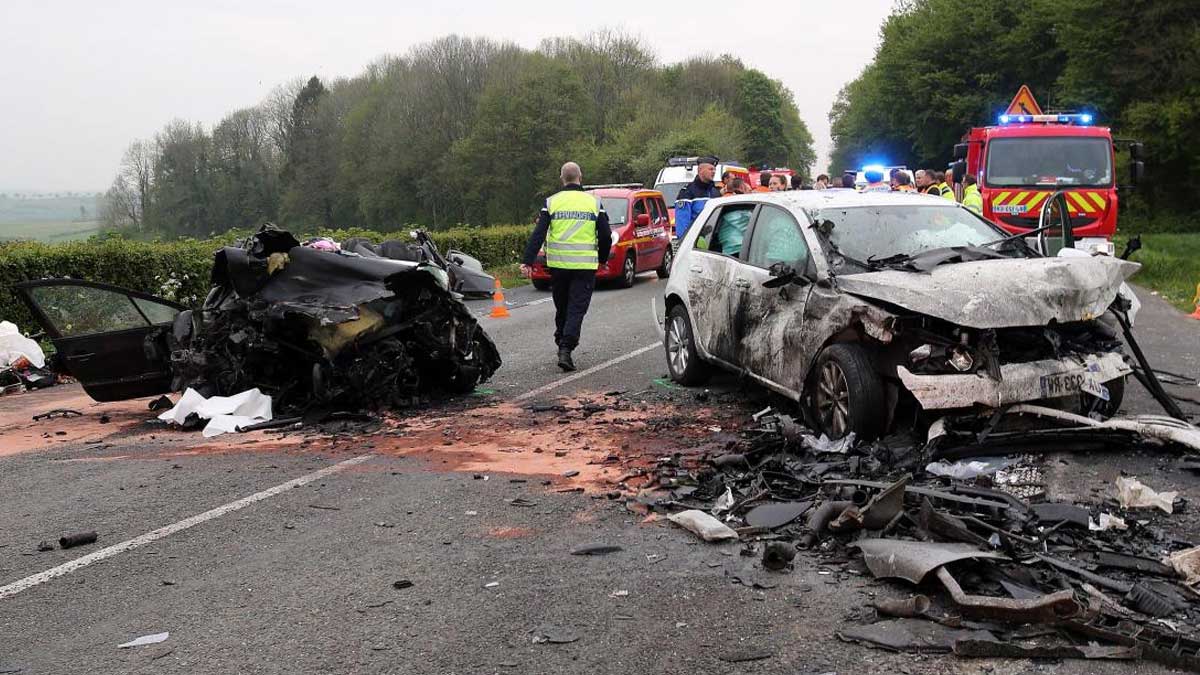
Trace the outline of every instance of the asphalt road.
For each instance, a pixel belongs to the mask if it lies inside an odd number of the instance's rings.
[[[253,434],[212,441],[152,424],[144,401],[98,406],[72,386],[0,399],[0,673],[770,673],[956,672],[1168,673],[1153,664],[955,660],[951,657],[889,654],[839,642],[836,627],[868,616],[871,597],[903,594],[903,587],[871,581],[849,567],[802,556],[792,574],[766,575],[734,545],[706,545],[668,524],[644,521],[598,488],[617,480],[604,463],[610,453],[652,456],[731,428],[765,398],[725,376],[709,385],[720,404],[697,404],[695,393],[663,383],[664,360],[658,335],[649,315],[664,282],[645,274],[632,290],[598,290],[576,360],[581,372],[568,378],[555,368],[549,295],[526,288],[509,292],[511,318],[483,320],[506,360],[480,397],[411,413],[380,434],[323,437]],[[1196,374],[1199,325],[1148,295],[1137,329],[1148,355],[1161,368]],[[1087,469],[1052,471],[1052,494],[1086,493],[1122,469],[1138,471],[1151,486],[1170,480],[1195,502],[1195,488],[1156,457],[1062,458]],[[552,399],[622,402],[582,431],[515,405]],[[96,530],[100,541],[82,548],[37,552],[38,542],[81,530]],[[569,556],[570,548],[592,541],[618,545],[621,551],[596,557]],[[33,423],[29,415],[54,407],[77,407],[84,417]],[[143,635],[170,631],[169,639],[153,645],[119,650],[117,645]],[[1155,412],[1152,400],[1131,386],[1126,408],[1134,412]],[[731,575],[745,573],[768,582],[758,589],[731,582]],[[583,483],[587,493],[561,492]],[[471,306],[484,315],[487,301]]]

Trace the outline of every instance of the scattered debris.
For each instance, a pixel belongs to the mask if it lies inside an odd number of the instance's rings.
[[[55,546],[51,541],[43,540],[37,545],[36,550],[39,552],[45,552],[55,550]]]
[[[168,395],[162,395],[148,403],[148,409],[154,412],[168,410],[174,407],[175,404]]]
[[[37,414],[32,417],[32,421],[39,421],[59,417],[63,418],[72,417],[78,417],[84,414],[80,412],[72,409],[53,409],[43,413]]]
[[[694,509],[671,515],[667,518],[680,526],[685,528],[709,542],[730,540],[738,538],[738,534],[733,530],[705,512]]]
[[[98,533],[94,531],[87,531],[63,536],[59,538],[59,544],[61,548],[66,549],[89,544],[96,542],[98,538]]]
[[[1168,514],[1173,513],[1173,503],[1179,493],[1173,491],[1160,493],[1153,490],[1136,479],[1122,476],[1116,479],[1117,498],[1122,507],[1126,509],[1135,508],[1147,508],[1156,507]]]
[[[796,549],[791,543],[778,541],[772,541],[765,545],[762,560],[762,564],[764,568],[775,571],[780,571],[785,569],[789,566],[796,555]]]
[[[1188,585],[1195,585],[1200,584],[1200,545],[1191,548],[1169,554],[1165,560]]]
[[[125,643],[119,644],[117,648],[130,648],[156,644],[163,642],[169,638],[169,631],[160,633],[145,635]]]
[[[415,582],[407,579],[396,580],[392,585],[395,590],[401,590],[413,587]]]
[[[587,544],[576,547],[570,550],[570,555],[583,556],[588,556],[605,555],[623,550],[621,546],[608,544],[595,543],[593,544]]]
[[[636,513],[657,512],[706,540],[741,539],[744,555],[761,556],[763,570],[787,568],[786,555],[797,547],[833,564],[844,564],[858,557],[872,576],[923,589],[942,589],[940,602],[926,594],[874,602],[880,622],[843,631],[841,637],[902,650],[1060,658],[1146,658],[1179,667],[1200,669],[1200,593],[1184,583],[1200,583],[1200,546],[1167,534],[1151,514],[1128,522],[1105,511],[1104,504],[1046,502],[1041,455],[1047,452],[1111,449],[1152,451],[1191,449],[1200,432],[1184,422],[1162,418],[1113,419],[1105,422],[1030,405],[1017,405],[998,412],[949,416],[933,424],[925,441],[904,433],[871,441],[846,442],[835,452],[796,420],[772,410],[761,411],[756,422],[730,441],[727,433],[703,455],[662,457],[629,501]],[[738,584],[765,589],[777,584],[752,570],[729,569],[728,563],[709,563],[727,567],[726,575]],[[1137,482],[1139,496],[1167,512],[1176,495],[1154,493]],[[817,569],[832,584],[840,583],[827,567]]]

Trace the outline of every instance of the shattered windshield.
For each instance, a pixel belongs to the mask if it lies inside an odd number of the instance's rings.
[[[1111,145],[1106,138],[1062,137],[997,138],[988,143],[986,181],[989,186],[1003,187],[1068,185],[1100,187],[1112,185]]]
[[[910,257],[927,251],[960,247],[974,247],[1003,238],[1005,233],[965,209],[947,205],[934,204],[930,205],[894,205],[823,209],[815,217],[819,229],[828,231],[827,239],[841,257],[867,263],[900,257]]]

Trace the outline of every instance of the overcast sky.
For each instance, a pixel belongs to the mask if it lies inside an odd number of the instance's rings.
[[[355,76],[377,58],[450,33],[509,40],[530,48],[547,36],[581,36],[594,27],[619,28],[647,39],[664,63],[703,53],[730,53],[786,84],[794,93],[802,117],[814,134],[822,170],[829,153],[828,111],[840,87],[857,75],[875,52],[880,24],[891,8],[892,0],[723,2],[572,3],[531,0],[429,2],[354,0],[285,1],[277,0],[209,0],[204,2],[0,0],[0,190],[106,190],[122,153],[132,139],[150,137],[174,117],[212,125],[233,109],[256,104],[276,85],[299,76]]]

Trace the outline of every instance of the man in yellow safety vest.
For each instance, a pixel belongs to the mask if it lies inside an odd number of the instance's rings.
[[[594,288],[596,270],[608,260],[612,243],[608,217],[599,199],[583,191],[581,169],[577,163],[568,162],[561,167],[560,176],[564,188],[548,198],[538,217],[535,229],[526,246],[521,267],[522,275],[529,277],[539,252],[544,245],[555,307],[555,342],[558,348],[558,366],[565,371],[575,371],[572,354],[579,342],[583,319],[588,309]]]
[[[964,177],[964,186],[962,205],[979,215],[982,215],[983,209],[983,202],[976,178],[973,174],[969,174]]]

